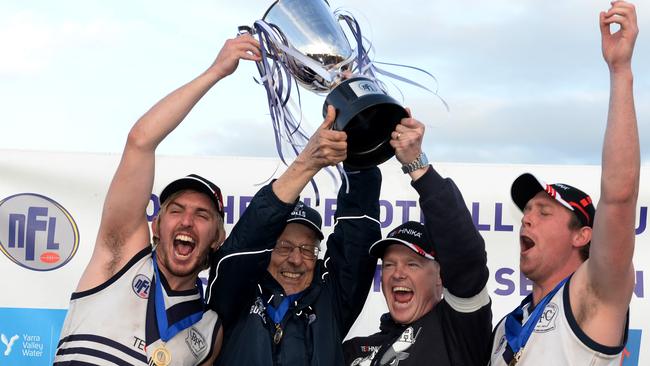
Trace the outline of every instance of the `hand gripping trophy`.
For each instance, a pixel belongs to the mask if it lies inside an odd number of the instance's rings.
[[[284,162],[281,141],[287,140],[297,155],[299,146],[309,139],[301,129],[299,121],[292,115],[289,105],[291,90],[294,83],[318,94],[327,94],[323,108],[324,117],[328,106],[333,104],[337,113],[333,128],[348,133],[348,155],[345,164],[353,168],[367,168],[381,164],[393,156],[395,152],[389,143],[391,133],[402,118],[407,117],[407,112],[395,99],[388,95],[382,82],[375,77],[378,72],[427,89],[419,84],[379,69],[373,65],[364,46],[360,27],[352,15],[343,11],[332,12],[326,0],[277,0],[268,9],[261,20],[256,21],[252,27],[244,26],[239,27],[240,33],[247,32],[257,36],[261,45],[262,59],[257,64],[261,79],[260,83],[265,87],[274,128],[276,145],[280,156]],[[355,48],[351,47],[340,22],[347,24],[354,39]],[[343,72],[352,72],[354,76],[347,79],[343,77]]]

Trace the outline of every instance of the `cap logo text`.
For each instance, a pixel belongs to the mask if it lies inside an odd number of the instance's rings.
[[[400,234],[404,234],[420,238],[422,237],[422,232],[417,231],[417,230],[405,228],[398,230],[399,235]]]

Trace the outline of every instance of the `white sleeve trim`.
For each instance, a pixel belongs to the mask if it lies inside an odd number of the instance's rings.
[[[445,300],[455,311],[463,313],[470,313],[478,310],[486,305],[490,303],[490,298],[488,294],[487,287],[484,287],[478,294],[472,297],[468,298],[463,298],[452,295],[446,288],[443,288],[443,295]]]
[[[347,220],[364,219],[368,219],[378,224],[379,225],[381,225],[381,222],[377,219],[374,218],[367,215],[364,215],[360,216],[351,216],[341,217],[337,218],[333,226],[335,227],[337,223],[341,220]]]
[[[219,275],[219,269],[220,265],[223,261],[232,257],[240,256],[245,255],[255,255],[273,251],[273,248],[265,249],[257,251],[243,252],[235,252],[225,256],[218,261],[215,272],[215,276],[212,280],[208,285],[208,290],[206,302],[208,304],[212,296],[212,288]]]

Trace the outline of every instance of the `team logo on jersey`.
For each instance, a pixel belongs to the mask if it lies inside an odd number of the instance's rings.
[[[206,348],[207,344],[204,338],[200,333],[195,327],[191,327],[188,332],[188,334],[185,340],[186,343],[190,349],[193,355],[198,359],[200,355]]]
[[[535,327],[535,332],[542,333],[551,331],[555,329],[555,320],[557,316],[559,308],[555,303],[551,302],[544,308],[544,310],[542,313],[538,322]]]
[[[257,297],[254,304],[251,306],[249,314],[255,314],[259,315],[265,325],[266,323],[266,319],[265,310],[266,308],[261,298]]]
[[[395,366],[399,365],[400,361],[405,360],[411,355],[406,351],[415,343],[421,328],[416,332],[413,327],[407,327],[400,336],[382,356],[379,365],[384,366],[386,365]]]
[[[39,271],[48,271],[56,269],[68,263],[76,253],[79,243],[79,233],[77,225],[71,215],[62,205],[47,197],[32,193],[21,193],[6,198],[0,202],[0,249],[12,262],[29,269]]]
[[[151,280],[146,276],[142,274],[137,274],[139,275],[135,276],[132,282],[132,288],[135,294],[141,298],[146,299],[148,298],[149,292],[151,285]]]
[[[361,346],[362,353],[363,352],[370,352],[370,354],[364,357],[360,357],[355,359],[350,365],[351,366],[370,366],[372,362],[380,347],[381,346]]]

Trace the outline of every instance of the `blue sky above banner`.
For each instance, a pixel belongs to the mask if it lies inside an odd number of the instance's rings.
[[[409,0],[383,3],[379,6],[367,0],[330,1],[333,7],[347,7],[356,15],[376,48],[376,59],[419,66],[433,73],[439,79],[440,93],[452,107],[448,114],[435,96],[404,85],[405,102],[429,127],[425,142],[430,158],[436,161],[504,163],[598,164],[607,105],[608,85],[607,69],[600,54],[600,37],[597,22],[598,12],[608,7],[608,1],[570,0],[561,3],[463,0],[454,2]],[[131,124],[158,99],[207,68],[226,38],[234,36],[238,25],[249,24],[260,17],[271,2],[195,1],[188,3],[67,0],[60,2],[10,0],[0,3],[0,31],[4,56],[0,61],[0,97],[3,102],[3,134],[12,136],[2,147],[13,149],[100,152],[120,152]],[[196,108],[185,123],[160,146],[160,153],[175,155],[276,156],[263,88],[252,82],[257,73],[254,65],[243,63],[236,74],[222,81]],[[650,49],[645,45],[643,29],[650,29],[650,8],[638,4],[640,34],[635,53],[636,101],[650,98]],[[309,131],[319,123],[322,98],[302,91]],[[642,142],[650,139],[650,104],[637,104]],[[650,152],[643,151],[646,162]]]

